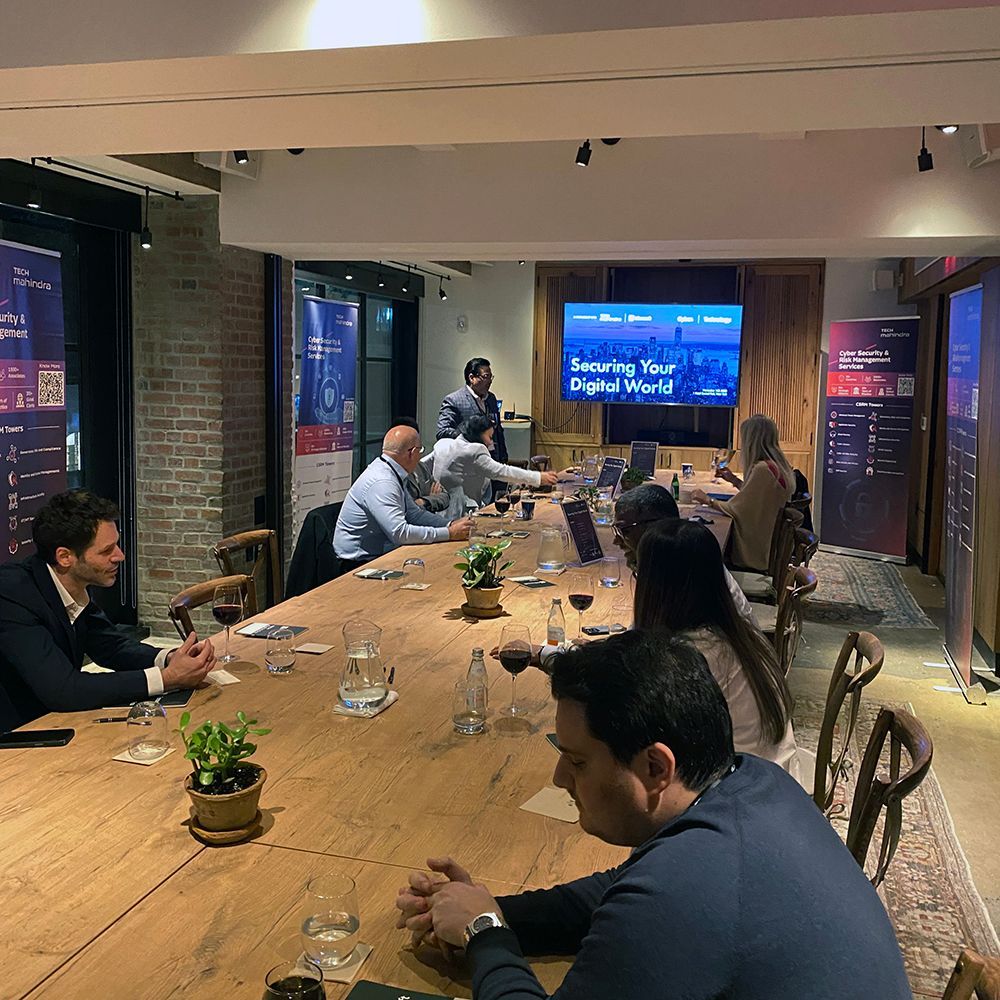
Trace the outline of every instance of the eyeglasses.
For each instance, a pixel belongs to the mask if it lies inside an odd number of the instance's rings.
[[[613,521],[611,526],[614,535],[619,538],[624,538],[626,533],[636,526],[651,523],[661,519],[653,517],[651,518],[640,519],[627,522]]]
[[[477,380],[492,382],[494,378],[493,374],[491,372],[487,373],[476,373],[471,377]]]

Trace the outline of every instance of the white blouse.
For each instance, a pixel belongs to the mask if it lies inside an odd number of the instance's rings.
[[[449,494],[450,504],[446,517],[458,517],[465,513],[466,499],[474,506],[480,506],[483,502],[491,479],[515,483],[523,482],[535,488],[541,485],[541,474],[537,471],[518,468],[500,463],[493,459],[484,443],[472,443],[460,437],[456,438],[442,438],[436,442],[433,452],[433,476]]]

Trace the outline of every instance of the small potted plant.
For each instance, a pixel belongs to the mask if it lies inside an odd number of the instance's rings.
[[[621,491],[624,492],[642,484],[646,481],[646,473],[640,469],[630,466],[625,469],[620,480]]]
[[[511,544],[511,539],[505,539],[494,544],[478,543],[461,549],[457,554],[466,561],[455,564],[455,568],[462,571],[462,583],[466,596],[466,607],[474,611],[483,611],[491,613],[500,609],[500,599],[503,588],[503,572],[513,564],[513,560],[508,560],[499,566],[500,559]]]
[[[579,499],[584,500],[591,511],[596,513],[600,498],[600,491],[596,485],[579,487],[576,491],[576,495]]]
[[[265,768],[246,761],[257,749],[256,743],[246,741],[248,736],[261,736],[272,732],[266,728],[256,728],[257,719],[247,719],[244,712],[237,711],[237,725],[206,721],[189,733],[190,713],[185,711],[180,718],[178,730],[186,746],[185,758],[192,762],[193,772],[186,778],[185,787],[194,805],[196,825],[211,833],[245,830],[248,836],[257,816],[259,799],[266,776]]]

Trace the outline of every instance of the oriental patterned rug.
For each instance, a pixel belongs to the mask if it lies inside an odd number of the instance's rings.
[[[937,628],[915,600],[894,564],[880,561],[819,551],[809,565],[817,573],[818,583],[816,592],[804,605],[805,620],[832,623],[847,623],[856,628],[867,628],[877,625],[883,628]]]
[[[982,899],[973,882],[966,858],[958,841],[945,800],[932,768],[922,785],[903,801],[903,827],[898,849],[879,891],[897,935],[912,988],[916,996],[940,998],[961,949],[968,945],[985,954],[1000,954],[1000,943]],[[845,838],[855,778],[869,734],[880,706],[875,700],[863,701],[858,726],[848,755],[852,763],[847,781],[839,784],[836,799],[843,811],[831,821],[840,835]],[[823,711],[823,701],[813,698],[799,698],[795,705],[794,722],[797,743],[802,750],[815,754]],[[881,829],[874,836],[869,853],[870,866],[877,860]],[[806,781],[811,786],[811,770]]]

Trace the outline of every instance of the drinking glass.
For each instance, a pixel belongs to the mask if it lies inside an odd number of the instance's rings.
[[[521,508],[520,519],[525,521],[533,519],[535,507],[535,499],[523,499],[521,503]]]
[[[510,502],[513,519],[517,519],[517,508],[521,501],[522,495],[519,487],[515,487],[507,492],[507,498]]]
[[[154,761],[165,755],[170,748],[168,735],[167,714],[165,708],[156,700],[139,701],[131,707],[126,722],[128,737],[128,753],[131,758],[138,761]]]
[[[241,588],[237,586],[222,585],[215,588],[212,611],[214,617],[219,624],[225,627],[226,632],[225,649],[224,655],[217,658],[217,664],[231,663],[239,658],[235,655],[230,653],[230,628],[239,623],[244,614],[243,598]]]
[[[278,675],[290,673],[294,667],[296,659],[296,653],[294,647],[294,633],[290,628],[282,627],[273,629],[266,641],[265,652],[265,664],[269,673]]]
[[[494,504],[495,509],[501,514],[501,524],[506,520],[506,516],[511,506],[510,501],[506,495],[504,495],[495,499]]]
[[[326,996],[323,984],[323,973],[316,963],[301,956],[296,962],[283,963],[272,968],[266,975],[263,1000],[325,1000]]]
[[[530,631],[524,626],[511,624],[503,627],[499,647],[499,656],[502,667],[511,674],[512,682],[511,704],[508,709],[503,710],[503,714],[513,716],[518,714],[516,702],[516,676],[528,667],[531,655]]]
[[[598,476],[599,457],[594,455],[584,457],[581,466],[581,475],[585,485],[593,485]]]
[[[344,964],[350,960],[358,941],[360,921],[355,882],[349,877],[335,872],[312,878],[308,884],[301,932],[304,949],[308,959],[323,969],[332,969]]]
[[[415,589],[420,590],[425,580],[425,573],[426,569],[424,561],[419,558],[407,558],[402,565],[402,571],[404,575],[404,582],[400,585],[401,589]]]
[[[470,685],[464,678],[455,683],[453,699],[453,722],[455,730],[464,735],[474,735],[482,733],[485,728],[487,688],[483,685]]]
[[[601,525],[607,525],[611,523],[613,519],[613,504],[612,495],[613,489],[610,487],[603,487],[599,492],[595,507],[595,514],[594,519],[596,524]]]
[[[621,575],[620,562],[618,558],[613,556],[605,556],[601,562],[600,583],[602,587],[609,588],[615,588],[620,585]]]
[[[593,583],[589,573],[577,572],[569,575],[569,600],[572,607],[578,611],[579,621],[578,638],[583,639],[582,626],[582,614],[592,606],[594,599],[594,592]]]

